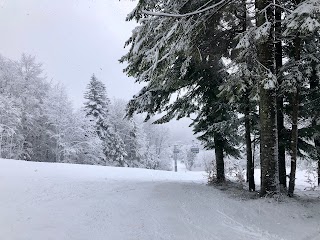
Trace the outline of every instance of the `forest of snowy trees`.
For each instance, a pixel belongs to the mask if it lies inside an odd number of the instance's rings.
[[[19,159],[46,162],[57,162],[119,166],[140,167],[154,169],[170,170],[171,166],[168,139],[168,130],[164,127],[146,123],[138,116],[129,119],[125,118],[126,101],[121,100],[115,100],[111,102],[108,97],[105,85],[94,76],[88,78],[88,85],[86,91],[84,88],[84,107],[78,110],[73,109],[72,105],[63,86],[47,81],[43,72],[42,66],[31,56],[23,54],[20,60],[16,61],[0,56],[0,158]]]
[[[252,145],[260,144],[261,196],[283,192],[291,196],[294,192],[297,161],[318,161],[318,179],[320,184],[319,98],[320,60],[320,0],[257,0],[253,1],[239,0],[159,1],[141,0],[133,11],[128,15],[127,20],[134,20],[138,23],[126,45],[130,46],[129,52],[119,60],[128,64],[124,71],[144,86],[139,93],[135,95],[128,105],[127,113],[130,117],[135,113],[147,113],[146,120],[160,112],[165,113],[156,123],[167,122],[175,118],[192,117],[194,131],[207,148],[215,150],[216,172],[214,180],[220,182],[225,181],[225,156],[239,157],[244,151],[247,159],[247,176],[250,191],[255,191],[253,151]],[[291,173],[286,173],[286,156],[290,156]]]
[[[254,168],[261,168],[261,196],[283,192],[293,197],[297,164],[304,161],[317,166],[318,180],[320,185],[320,121],[319,117],[320,49],[320,0],[285,0],[281,1],[267,0],[235,0],[163,1],[139,0],[134,10],[128,14],[127,20],[137,21],[137,25],[125,46],[129,46],[128,51],[119,61],[126,64],[124,72],[144,87],[128,103],[122,100],[110,100],[104,82],[109,79],[100,79],[94,75],[88,77],[88,87],[83,91],[84,103],[82,109],[74,109],[63,86],[47,81],[41,66],[34,57],[24,54],[19,61],[13,60],[0,56],[0,157],[47,162],[60,162],[170,170],[173,147],[168,145],[168,131],[162,124],[174,119],[191,118],[193,131],[206,149],[214,149],[215,156],[212,160],[215,169],[213,182],[225,182],[226,156],[235,159],[246,158],[246,173],[250,191],[255,191]],[[191,169],[196,156],[189,151],[184,158],[187,168]],[[256,147],[260,153],[255,157]],[[292,170],[287,172],[288,165]]]
[[[142,240],[165,239],[287,240],[320,239],[320,0],[125,0],[64,1],[18,0],[0,2],[0,29],[3,34],[0,43],[0,240],[42,239]]]

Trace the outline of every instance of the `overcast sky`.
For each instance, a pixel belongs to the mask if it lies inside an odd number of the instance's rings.
[[[83,94],[93,72],[94,74],[107,85],[108,93],[110,97],[122,98],[128,100],[139,90],[138,86],[121,71],[125,66],[117,61],[127,50],[123,48],[125,42],[130,36],[135,23],[125,21],[125,17],[134,7],[137,2],[126,0],[73,0],[0,0],[0,54],[8,58],[19,59],[22,53],[27,53],[35,56],[38,61],[43,63],[43,67],[47,75],[48,79],[63,83],[66,87],[70,97],[76,106],[81,106],[83,101]]]
[[[123,48],[125,41],[131,36],[131,32],[135,26],[135,22],[125,22],[126,15],[136,6],[136,1],[125,0],[6,0],[0,0],[0,54],[11,59],[18,60],[22,53],[34,55],[38,61],[43,63],[43,67],[48,79],[63,83],[67,90],[70,98],[76,107],[83,106],[83,94],[93,73],[106,84],[109,97],[129,100],[141,87],[134,83],[133,79],[128,78],[122,71],[125,66],[117,61],[129,50]],[[171,130],[176,139],[193,139],[191,129],[187,127],[191,120],[174,121],[167,125]]]

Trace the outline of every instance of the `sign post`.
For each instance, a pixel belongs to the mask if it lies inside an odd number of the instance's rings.
[[[194,139],[192,142],[192,146],[190,150],[191,150],[192,153],[197,154],[199,153],[199,147],[195,144],[194,143]]]
[[[174,169],[176,173],[177,171],[177,155],[179,152],[178,147],[177,149],[177,145],[174,145],[174,147],[173,151],[174,155],[173,154],[174,158]]]

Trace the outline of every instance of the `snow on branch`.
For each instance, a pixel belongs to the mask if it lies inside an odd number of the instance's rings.
[[[320,29],[320,0],[306,0],[297,6],[295,10],[287,16],[284,21],[285,30],[283,33],[284,36],[289,37],[294,37],[298,34],[305,36],[312,34]]]
[[[220,7],[228,3],[233,0],[222,0],[217,3],[203,9],[183,14],[175,14],[169,13],[157,12],[153,12],[145,10],[142,10],[142,13],[149,15],[158,16],[169,17],[173,17],[180,18],[195,15],[205,12],[212,9]]]

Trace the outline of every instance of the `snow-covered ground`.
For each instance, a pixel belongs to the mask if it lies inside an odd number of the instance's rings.
[[[307,200],[285,199],[281,203],[273,199],[245,199],[228,191],[222,191],[206,185],[206,181],[203,172],[191,172],[181,171],[177,173],[151,170],[47,163],[39,163],[0,159],[0,240],[134,240],[181,239],[185,240],[220,239],[226,240],[283,239],[293,240],[298,239],[320,239],[320,200],[316,197]]]

